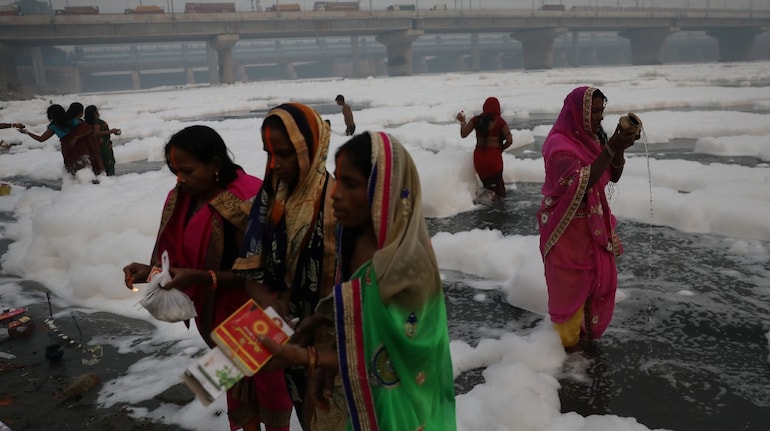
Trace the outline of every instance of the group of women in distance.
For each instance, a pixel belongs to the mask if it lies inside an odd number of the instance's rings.
[[[353,137],[335,152],[335,176],[325,169],[331,130],[314,109],[298,103],[286,103],[269,110],[261,126],[261,137],[268,159],[263,181],[248,174],[234,162],[221,136],[207,126],[191,126],[173,135],[165,146],[166,163],[178,182],[166,198],[154,251],[149,264],[131,263],[124,268],[127,287],[146,280],[164,250],[169,252],[172,281],[164,287],[182,289],[193,301],[197,310],[196,324],[209,347],[211,330],[251,297],[264,307],[271,306],[289,321],[299,320],[290,344],[278,345],[268,339],[260,340],[275,356],[258,374],[244,379],[228,391],[228,413],[232,429],[258,430],[262,422],[268,430],[288,430],[292,408],[305,430],[431,430],[456,430],[454,389],[444,297],[437,264],[423,216],[419,176],[409,153],[392,135],[369,131]],[[568,352],[601,335],[611,319],[617,276],[614,259],[621,250],[604,190],[607,183],[621,178],[625,149],[639,137],[618,129],[608,138],[601,126],[606,98],[597,88],[579,87],[570,94],[543,148],[546,172],[542,205],[538,215],[551,318]],[[489,118],[474,117],[461,131],[481,130],[480,149],[510,146],[511,135],[495,98],[484,104]],[[499,190],[503,172],[484,183]],[[503,135],[494,145],[486,137]]]
[[[19,131],[42,143],[55,135],[60,139],[62,154],[65,168],[69,174],[73,175],[80,169],[90,167],[95,175],[105,174],[111,176],[115,174],[115,160],[110,137],[112,134],[121,135],[120,129],[111,129],[101,118],[97,107],[93,105],[84,108],[80,102],[73,102],[66,111],[61,105],[55,104],[50,105],[47,110],[47,117],[50,122],[45,131],[40,135],[36,135],[22,126]]]

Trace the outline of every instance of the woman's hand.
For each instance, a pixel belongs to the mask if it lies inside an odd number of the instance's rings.
[[[615,130],[615,131],[609,139],[608,144],[611,149],[615,152],[623,151],[634,144],[635,140],[639,138],[638,137],[635,131],[625,131],[618,125]]]
[[[167,290],[174,288],[183,291],[193,285],[197,284],[203,286],[210,286],[213,282],[208,271],[186,268],[170,268],[169,271],[172,280],[160,288]]]
[[[265,335],[259,335],[258,339],[261,345],[274,354],[268,363],[259,370],[262,371],[271,371],[296,366],[304,366],[309,364],[309,352],[307,348],[291,343],[281,344],[277,343]]]
[[[466,123],[466,119],[465,115],[463,111],[459,111],[456,116],[456,120],[460,121],[462,123]]]
[[[310,345],[313,341],[315,331],[322,326],[327,325],[333,325],[333,322],[321,315],[316,313],[301,320],[294,333],[291,339],[292,342],[301,346],[305,346]]]
[[[146,283],[151,270],[151,267],[148,265],[134,262],[124,267],[123,270],[125,279],[124,280],[127,288],[133,290],[134,288],[133,283]]]

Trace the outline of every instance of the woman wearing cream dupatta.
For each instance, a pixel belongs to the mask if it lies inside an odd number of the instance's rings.
[[[370,133],[357,136],[337,152],[338,190],[346,183],[341,167],[354,165],[363,171],[368,168],[368,192],[371,217],[365,226],[347,226],[343,201],[345,191],[334,190],[335,215],[342,227],[338,236],[338,278],[345,281],[335,286],[334,295],[335,322],[340,373],[349,412],[348,430],[424,430],[447,431],[455,429],[455,401],[444,297],[436,260],[422,213],[419,175],[410,156],[401,144],[385,133]],[[356,268],[358,259],[352,254],[362,249],[359,241],[373,228],[374,253],[369,260]],[[362,167],[357,156],[367,144],[371,150],[370,166]]]
[[[311,376],[327,376],[322,398],[316,410],[312,430],[401,431],[452,431],[456,429],[454,388],[443,290],[435,257],[422,213],[419,177],[410,154],[388,134],[368,132],[355,137],[338,149],[336,160],[336,183],[332,194],[334,213],[340,227],[338,231],[337,283],[332,296],[323,299],[317,308],[316,319],[334,321],[332,332],[336,337],[336,347],[290,344],[279,345],[268,338],[259,339],[283,364],[306,365]],[[337,375],[333,390],[329,373]]]

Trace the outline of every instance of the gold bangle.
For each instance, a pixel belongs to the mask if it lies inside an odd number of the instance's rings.
[[[318,350],[313,346],[307,346],[308,357],[307,374],[312,375],[317,365],[318,361]]]
[[[208,270],[208,272],[212,280],[211,289],[212,290],[216,290],[218,286],[218,280],[216,274],[213,270]]]

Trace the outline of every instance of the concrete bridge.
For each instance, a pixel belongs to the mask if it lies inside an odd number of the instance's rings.
[[[553,63],[553,43],[561,35],[571,31],[576,45],[581,32],[615,32],[630,42],[632,64],[662,64],[662,48],[667,37],[679,31],[701,31],[717,40],[720,61],[748,61],[755,37],[770,29],[770,11],[738,10],[624,9],[620,10],[582,8],[562,11],[530,10],[415,11],[301,12],[247,12],[204,14],[178,14],[137,15],[111,14],[71,16],[61,15],[0,16],[0,54],[4,59],[0,79],[0,86],[18,82],[14,60],[24,48],[33,48],[33,70],[38,84],[45,84],[45,72],[39,47],[46,46],[129,44],[157,42],[206,42],[212,54],[210,82],[234,83],[233,48],[238,40],[310,37],[350,37],[354,75],[361,53],[359,37],[370,36],[385,47],[387,73],[392,76],[412,75],[413,71],[412,56],[413,43],[425,34],[471,34],[470,57],[477,63],[479,55],[479,33],[506,33],[521,43],[524,67],[528,69],[550,68]]]

